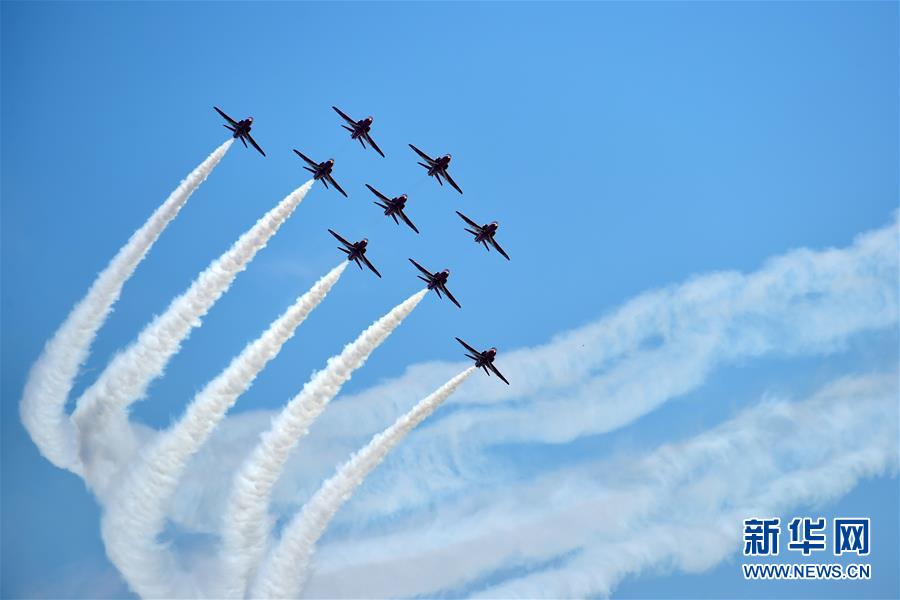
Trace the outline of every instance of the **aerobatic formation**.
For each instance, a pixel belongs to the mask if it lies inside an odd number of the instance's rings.
[[[425,286],[377,319],[308,380],[271,423],[232,480],[214,557],[203,559],[205,575],[196,576],[172,544],[160,540],[167,528],[169,505],[192,457],[207,443],[216,426],[342,276],[349,262],[383,277],[368,257],[369,239],[352,242],[333,229],[328,229],[346,257],[296,300],[191,400],[182,416],[165,430],[149,437],[145,427],[128,420],[131,405],[142,398],[205,315],[293,213],[317,180],[349,197],[333,176],[334,158],[320,163],[293,149],[313,178],[288,194],[203,271],[188,288],[146,326],[129,346],[115,356],[92,384],[74,402],[74,412],[65,411],[75,380],[96,336],[137,267],[192,194],[221,161],[236,139],[267,156],[251,134],[254,118],[234,119],[215,106],[232,136],[193,170],[117,253],[49,341],[28,376],[20,406],[22,422],[45,459],[81,477],[104,508],[100,527],[107,555],[133,591],[143,597],[207,596],[224,598],[297,596],[302,589],[317,541],[341,506],[384,457],[417,425],[441,405],[478,368],[510,384],[495,365],[496,347],[481,352],[456,337],[474,363],[424,398],[347,460],[280,532],[272,532],[271,495],[295,446],[345,383],[431,291],[462,307],[447,287],[450,269],[432,272],[410,258]],[[419,233],[405,211],[408,195],[388,196],[366,183],[385,215]],[[356,121],[336,107],[332,107],[353,139],[385,156],[372,137],[372,116]],[[463,193],[448,172],[450,154],[433,159],[411,144],[429,175]],[[477,242],[510,258],[495,240],[498,222],[481,225],[458,212]],[[215,576],[209,577],[210,560]]]

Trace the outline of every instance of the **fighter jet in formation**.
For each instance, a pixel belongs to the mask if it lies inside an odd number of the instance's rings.
[[[374,119],[370,116],[358,121],[354,120],[335,106],[332,106],[333,110],[349,124],[342,125],[343,128],[351,132],[351,139],[356,139],[360,141],[361,145],[365,148],[366,146],[365,142],[368,142],[376,152],[383,157],[385,156],[370,135],[370,129]]]
[[[224,126],[233,133],[233,138],[239,138],[246,148],[248,142],[265,157],[265,153],[255,141],[250,134],[253,121],[253,117],[248,117],[239,121],[234,120],[220,109],[214,106],[214,109],[228,122]]]
[[[343,246],[337,248],[348,255],[346,260],[355,262],[360,269],[362,269],[361,261],[376,275],[381,279],[381,275],[379,272],[365,256],[367,249],[368,240],[365,238],[354,243],[350,242],[331,229],[328,229],[329,233],[337,239]]]
[[[436,159],[433,159],[412,144],[409,144],[410,148],[416,152],[425,162],[418,162],[418,164],[426,168],[428,176],[434,176],[441,185],[443,186],[442,177],[457,191],[461,194],[463,193],[460,188],[450,176],[447,170],[452,157],[448,154]]]
[[[488,242],[504,257],[508,260],[510,259],[506,252],[500,246],[497,242],[494,237],[499,227],[499,223],[495,221],[480,226],[457,210],[456,213],[473,229],[465,228],[465,230],[475,236],[474,241],[483,245],[489,251]]]
[[[461,308],[460,304],[446,287],[446,284],[450,274],[449,268],[442,271],[433,273],[427,270],[414,260],[410,258],[410,262],[426,277],[419,275],[418,277],[427,283],[427,288],[436,292],[439,297],[442,297],[440,292],[444,292],[447,296],[457,307]]]
[[[497,349],[493,347],[487,350],[479,352],[458,337],[454,338],[469,352],[465,356],[475,361],[475,366],[482,369],[490,376],[491,371],[496,375],[509,386],[509,381],[503,376],[493,363],[497,353]]]
[[[320,180],[327,189],[329,181],[334,186],[336,190],[346,197],[349,197],[346,193],[335,180],[331,174],[334,164],[334,160],[330,159],[321,163],[317,163],[300,152],[296,149],[292,150],[303,160],[309,165],[302,167],[314,174],[314,180]]]
[[[407,195],[403,194],[397,197],[389,198],[381,193],[368,183],[366,187],[381,200],[373,203],[384,209],[384,214],[393,218],[394,222],[399,224],[398,217],[404,221],[410,228],[418,234],[419,230],[416,227],[406,215],[404,211]]]

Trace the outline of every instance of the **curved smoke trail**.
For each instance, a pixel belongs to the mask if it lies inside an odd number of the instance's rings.
[[[122,288],[165,228],[177,215],[192,194],[209,175],[233,143],[235,139],[229,139],[221,145],[187,176],[141,227],[137,230],[98,276],[85,296],[74,308],[49,342],[29,373],[20,406],[20,414],[23,424],[43,456],[55,465],[80,474],[82,470],[78,457],[74,428],[65,411],[65,406],[79,368],[87,358],[94,338],[120,295]]]
[[[224,515],[222,560],[224,585],[223,595],[227,597],[242,597],[257,565],[264,556],[270,528],[267,512],[272,489],[277,481],[292,450],[311,424],[350,377],[354,370],[362,366],[369,356],[414,309],[427,293],[427,289],[418,292],[397,306],[366,329],[356,340],[345,347],[341,354],[328,360],[326,367],[314,375],[298,395],[293,398],[275,419],[270,430],[264,434],[252,454],[236,475]]]
[[[230,249],[212,263],[199,275],[186,292],[172,301],[167,310],[144,328],[135,342],[114,358],[98,379],[79,399],[73,417],[81,439],[91,439],[91,444],[81,444],[81,458],[89,484],[100,494],[120,465],[133,454],[137,443],[127,421],[126,408],[144,394],[149,383],[161,374],[168,361],[180,348],[181,343],[206,313],[228,288],[235,278],[264,246],[297,207],[311,187],[314,180],[309,180],[287,196],[238,239]]]
[[[475,367],[471,367],[457,375],[422,400],[385,430],[375,435],[368,444],[343,464],[331,478],[326,481],[285,528],[281,540],[270,554],[263,567],[251,597],[279,598],[298,598],[307,575],[310,560],[318,540],[336,513],[368,475],[404,437],[432,413],[475,371]]]
[[[189,459],[198,451],[227,412],[292,336],[297,328],[326,296],[349,264],[345,260],[320,279],[232,361],[227,368],[199,392],[180,420],[142,451],[140,459],[117,486],[102,520],[102,533],[108,556],[124,576],[133,590],[143,597],[170,597],[179,593],[172,586],[172,573],[177,572],[175,561],[170,552],[157,539],[165,525],[167,503],[175,491]]]

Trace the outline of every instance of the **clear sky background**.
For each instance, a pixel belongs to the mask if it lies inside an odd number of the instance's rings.
[[[131,281],[99,337],[75,393],[91,382],[114,353],[238,235],[307,176],[291,147],[320,160],[336,158],[335,176],[351,197],[316,186],[290,221],[217,305],[135,412],[135,419],[160,428],[181,412],[185,400],[340,257],[325,228],[370,241],[369,256],[385,277],[381,280],[353,268],[240,402],[239,409],[277,408],[299,388],[309,374],[376,317],[418,288],[408,256],[434,269],[452,268],[451,287],[463,310],[430,296],[345,388],[357,392],[422,360],[459,358],[453,335],[479,345],[506,349],[537,345],[608,312],[641,292],[716,270],[754,271],[768,258],[800,246],[847,246],[856,234],[890,223],[898,203],[898,5],[894,3],[428,3],[80,4],[4,2],[2,6],[2,448],[2,596],[45,594],[116,595],[125,589],[104,557],[96,503],[76,476],[57,470],[39,455],[18,420],[18,403],[27,371],[45,343],[114,252],[192,168],[226,138],[213,103],[237,118],[254,115],[254,135],[269,157],[235,146],[163,236]],[[870,583],[745,585],[733,561],[700,575],[656,573],[628,579],[617,590],[620,596],[893,596],[898,591],[898,480],[886,478],[865,482],[822,514],[870,515],[876,524],[875,578]],[[647,423],[651,446],[670,426],[687,434],[774,389],[799,396],[847,370],[897,364],[897,335],[889,333],[859,342],[850,353],[770,363],[764,360],[719,371],[700,392],[667,407]],[[453,153],[451,173],[466,193],[462,196],[427,179],[406,145],[410,141],[431,154]],[[483,222],[497,219],[510,263],[470,242],[453,210]],[[373,135],[388,157],[354,146],[329,107],[334,103],[356,118],[374,114]],[[382,216],[364,183],[392,195],[409,194],[408,213],[422,233],[419,237]]]

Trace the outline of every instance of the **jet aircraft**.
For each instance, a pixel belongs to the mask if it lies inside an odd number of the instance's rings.
[[[473,229],[465,228],[465,230],[475,236],[474,241],[483,245],[489,251],[488,242],[504,257],[508,260],[510,259],[506,252],[500,246],[497,242],[494,237],[499,227],[499,223],[495,221],[480,226],[457,210],[456,213]]]
[[[320,180],[327,189],[329,181],[343,196],[348,197],[346,193],[335,180],[332,175],[332,171],[334,164],[334,160],[330,159],[321,163],[317,163],[296,149],[292,150],[303,160],[310,166],[303,166],[303,168],[314,174],[314,180]]]
[[[369,116],[362,120],[356,121],[343,112],[335,106],[332,106],[333,110],[345,120],[348,124],[342,125],[343,128],[351,132],[351,139],[356,139],[360,141],[361,145],[365,148],[366,146],[365,142],[368,142],[376,152],[383,157],[385,156],[381,149],[377,145],[371,136],[370,129],[373,122],[373,117]]]
[[[427,270],[410,257],[410,261],[425,277],[419,275],[418,277],[427,283],[427,288],[436,292],[439,297],[442,297],[441,292],[445,293],[450,300],[458,307],[461,308],[460,304],[447,288],[446,284],[450,274],[449,268],[442,271],[433,273]]]
[[[380,200],[373,203],[384,209],[384,214],[393,218],[394,222],[399,224],[398,217],[404,221],[414,232],[418,233],[420,232],[406,215],[404,211],[407,195],[403,194],[397,197],[389,198],[377,190],[369,184],[365,186]]]
[[[338,246],[338,249],[347,254],[347,260],[355,262],[360,269],[362,269],[361,261],[376,275],[381,279],[381,274],[372,264],[365,255],[367,250],[368,239],[364,239],[353,243],[350,242],[331,229],[328,229],[329,233],[337,239],[341,243],[343,247]]]
[[[248,117],[239,121],[234,120],[220,109],[214,106],[214,109],[228,122],[224,126],[233,133],[233,138],[239,138],[246,148],[248,140],[252,146],[264,156],[266,156],[264,152],[250,134],[253,121],[253,117]]]
[[[481,352],[476,350],[461,339],[457,337],[455,338],[468,352],[466,356],[475,361],[475,366],[484,370],[489,377],[492,372],[508,385],[510,385],[508,380],[503,376],[493,363],[497,353],[497,349],[493,347]]]
[[[451,158],[450,154],[445,155],[436,159],[430,157],[412,144],[409,144],[410,148],[416,152],[425,162],[418,162],[418,164],[426,168],[428,176],[434,176],[441,185],[443,185],[442,176],[456,190],[461,194],[463,193],[461,189],[451,177],[447,171]]]

